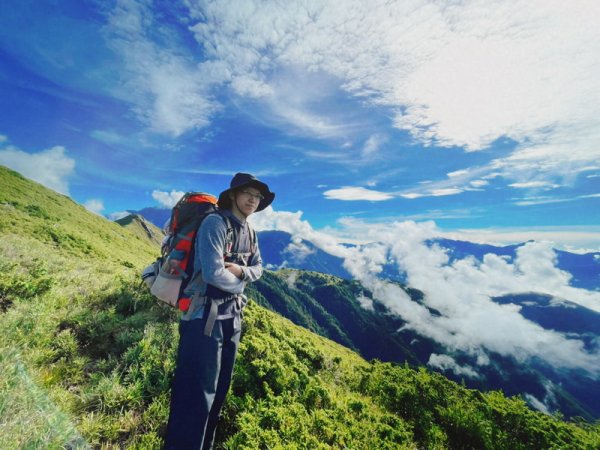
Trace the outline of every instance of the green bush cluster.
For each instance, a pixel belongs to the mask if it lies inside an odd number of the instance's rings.
[[[355,376],[341,365],[345,358],[334,352],[341,349],[331,342],[319,343],[322,338],[318,338],[265,310],[252,304],[247,310],[239,361],[235,371],[231,395],[225,410],[224,424],[218,433],[226,448],[294,448],[303,449],[324,448],[412,448],[412,434],[407,424],[397,417],[381,409],[375,403],[348,389]],[[357,364],[367,366],[364,361],[349,353],[350,358],[354,357]]]
[[[598,427],[585,429],[532,410],[520,398],[507,398],[499,392],[482,393],[474,390],[470,390],[450,381],[438,374],[429,372],[422,368],[416,371],[412,369],[386,363],[373,363],[368,374],[361,381],[362,386],[375,400],[412,424],[416,440],[426,448],[438,447],[487,449],[596,448],[600,446]]]
[[[53,278],[49,276],[46,268],[42,260],[35,260],[28,264],[20,264],[16,261],[0,260],[0,311],[6,310],[14,301],[18,299],[26,301],[33,299],[46,293],[53,285]]]

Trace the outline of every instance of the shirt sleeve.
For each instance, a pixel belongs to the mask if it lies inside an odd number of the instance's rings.
[[[224,267],[224,250],[226,243],[227,228],[223,219],[219,216],[215,214],[209,216],[204,219],[200,227],[196,241],[195,267],[199,262],[202,272],[202,277],[204,282],[224,291],[233,294],[240,294],[243,292],[246,282],[237,277]]]
[[[263,270],[262,264],[262,260],[258,243],[258,238],[253,230],[252,232],[256,237],[255,247],[256,249],[254,253],[252,254],[247,266],[241,266],[243,274],[243,280],[247,282],[253,282],[257,280],[262,276]]]

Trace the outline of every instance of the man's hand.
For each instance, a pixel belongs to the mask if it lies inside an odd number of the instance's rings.
[[[227,270],[228,270],[238,278],[243,280],[243,272],[241,268],[238,264],[227,262],[225,262],[224,265]]]

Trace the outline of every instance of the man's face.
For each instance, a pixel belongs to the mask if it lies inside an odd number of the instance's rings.
[[[243,215],[247,217],[256,211],[259,205],[262,198],[262,194],[258,189],[251,187],[246,187],[236,192],[235,196],[235,200],[233,203],[239,210]]]

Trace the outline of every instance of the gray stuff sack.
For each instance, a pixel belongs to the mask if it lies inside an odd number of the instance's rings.
[[[171,273],[172,269],[168,260],[164,263],[159,259],[144,269],[142,273],[142,279],[149,287],[152,294],[160,300],[172,307],[177,307],[178,298],[183,279],[187,276],[181,269],[178,273]]]

